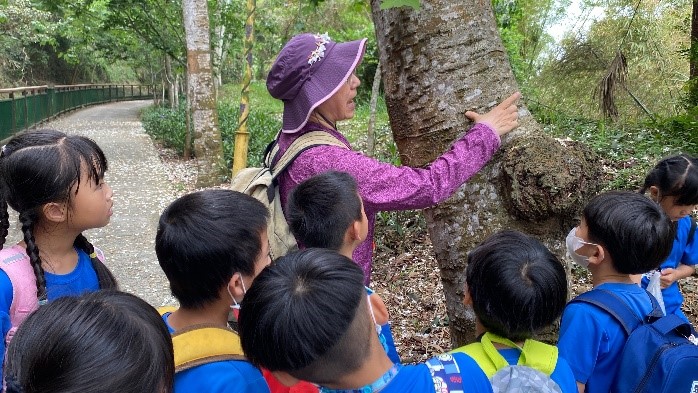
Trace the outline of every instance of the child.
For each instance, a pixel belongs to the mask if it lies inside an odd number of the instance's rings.
[[[436,387],[443,390],[447,384],[451,391],[464,390],[471,392],[492,392],[487,378],[471,358],[461,353],[431,359],[427,364],[403,365],[392,363],[380,343],[375,329],[379,327],[375,317],[376,313],[386,311],[373,309],[382,306],[370,301],[363,284],[363,272],[351,259],[328,249],[307,249],[283,256],[259,275],[243,301],[239,323],[242,346],[251,362],[268,369],[283,383],[290,386],[302,379],[321,385],[321,392],[333,392],[340,390],[389,393],[434,392]]]
[[[502,231],[491,236],[468,254],[464,303],[473,308],[476,316],[476,333],[481,337],[481,341],[453,350],[471,355],[490,378],[499,370],[498,364],[518,365],[522,364],[537,370],[535,374],[542,373],[541,379],[531,378],[538,383],[543,380],[552,380],[563,393],[577,393],[577,388],[574,376],[567,362],[558,355],[557,348],[531,339],[533,333],[553,323],[561,314],[567,299],[567,282],[564,269],[558,259],[538,240],[516,231]],[[498,353],[492,353],[494,347]]]
[[[174,369],[172,343],[169,333],[156,310],[145,302],[133,295],[113,290],[105,290],[78,296],[62,297],[40,308],[26,319],[9,345],[6,381],[7,393],[56,392],[84,392],[163,393],[172,391]]]
[[[698,241],[695,241],[695,223],[690,215],[698,203],[698,158],[694,158],[687,155],[678,155],[661,160],[648,174],[640,193],[644,194],[648,192],[652,200],[659,204],[675,225],[676,233],[671,252],[666,260],[660,265],[661,273],[660,281],[666,314],[675,314],[688,322],[687,318],[681,310],[683,299],[677,281],[690,276],[695,272],[698,261]],[[647,288],[649,281],[649,277],[642,277],[642,288]]]
[[[297,186],[290,195],[286,209],[289,225],[294,236],[302,246],[332,249],[351,259],[355,249],[364,241],[368,233],[368,221],[355,179],[349,174],[344,172],[328,171],[310,178]],[[381,331],[379,337],[391,360],[395,363],[400,363],[387,315],[380,315]],[[371,301],[383,304],[382,299],[370,289],[367,288]]]
[[[674,231],[669,218],[656,203],[637,193],[623,192],[608,192],[593,198],[586,206],[579,226],[571,230],[566,240],[568,253],[577,264],[587,266],[592,276],[593,290],[606,290],[620,298],[642,319],[654,309],[649,293],[634,283],[631,276],[655,269],[669,254],[674,236]],[[563,312],[558,346],[562,357],[570,364],[580,392],[608,392],[615,376],[619,359],[627,338],[623,327],[608,313],[590,304],[575,302],[568,305]]]
[[[236,313],[243,298],[259,272],[270,264],[267,235],[268,212],[264,205],[252,197],[230,190],[212,189],[192,193],[175,200],[161,215],[157,232],[155,248],[158,260],[169,281],[173,295],[180,302],[180,308],[162,315],[173,337],[175,356],[175,392],[210,392],[229,391],[257,393],[269,391],[260,370],[244,360],[237,333],[228,328],[229,312]]]
[[[89,229],[103,227],[109,223],[113,208],[112,190],[103,179],[108,166],[104,154],[94,141],[85,137],[65,134],[54,130],[37,130],[14,136],[0,151],[0,244],[4,245],[9,227],[7,206],[19,213],[24,240],[16,245],[0,250],[0,317],[4,339],[0,344],[0,351],[4,352],[18,326],[40,305],[66,295],[75,295],[107,288],[116,288],[115,278],[103,263],[103,254],[89,243],[81,232]]]

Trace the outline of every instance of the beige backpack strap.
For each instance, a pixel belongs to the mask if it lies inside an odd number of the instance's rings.
[[[312,147],[322,145],[327,145],[336,146],[348,149],[346,144],[330,134],[324,131],[311,131],[300,136],[291,144],[281,157],[274,165],[271,169],[274,177],[278,176],[294,159],[304,151]],[[278,143],[272,150],[270,157],[274,157],[278,151]]]
[[[219,361],[232,360],[245,360],[239,336],[232,330],[211,325],[198,325],[175,332],[172,336],[174,350],[175,372],[183,371],[200,365]]]

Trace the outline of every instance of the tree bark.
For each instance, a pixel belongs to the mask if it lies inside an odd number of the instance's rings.
[[[381,79],[381,65],[380,61],[377,65],[372,86],[370,102],[370,113],[367,134],[367,153],[370,157],[374,155],[375,145],[375,125],[377,101],[379,94],[380,85]]]
[[[191,121],[193,129],[194,149],[194,154],[197,160],[197,187],[205,187],[220,183],[222,179],[225,168],[223,161],[221,135],[218,125],[218,118],[216,106],[216,100],[211,65],[211,54],[207,2],[194,0],[182,0],[187,50],[187,94],[191,104]]]
[[[690,50],[690,62],[689,85],[689,102],[691,106],[698,106],[698,0],[693,0],[691,23]]]
[[[414,11],[406,7],[380,10],[380,0],[372,0],[372,10],[383,73],[386,103],[394,139],[400,152],[402,163],[413,167],[428,165],[470,126],[464,114],[468,110],[484,113],[518,89],[504,48],[500,39],[490,1],[466,0],[421,0],[421,10]],[[574,142],[562,142],[543,135],[538,125],[525,108],[520,108],[520,129],[504,138],[503,146],[492,161],[445,202],[424,212],[443,282],[453,345],[461,345],[474,339],[475,315],[462,304],[467,252],[490,235],[503,229],[511,228],[534,235],[559,256],[564,255],[564,239],[581,207],[598,189],[601,176],[598,161],[591,151]]]

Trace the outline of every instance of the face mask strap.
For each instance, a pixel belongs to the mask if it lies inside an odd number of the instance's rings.
[[[228,293],[233,301],[234,304],[230,306],[231,308],[232,309],[239,310],[241,306],[240,305],[236,300],[230,291],[230,287],[226,287]],[[245,293],[246,295],[246,288],[241,273],[240,275],[240,279],[242,284],[243,290],[243,297]]]
[[[381,326],[377,323],[372,305],[370,298],[370,295],[367,295],[367,300],[372,319],[376,329],[376,331],[379,335],[381,332]]]

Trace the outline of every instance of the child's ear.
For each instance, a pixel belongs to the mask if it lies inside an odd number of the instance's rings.
[[[243,279],[241,273],[237,272],[233,274],[233,275],[228,283],[228,288],[232,296],[236,299],[241,299],[244,297],[245,293],[248,288],[246,284],[243,284]]]
[[[51,222],[58,223],[65,221],[67,218],[67,203],[62,203],[51,202],[43,205],[42,208],[42,212],[46,220]]]
[[[654,186],[650,186],[649,189],[651,198],[656,202],[659,202],[659,191],[658,187]]]
[[[593,245],[594,249],[593,253],[589,257],[589,263],[594,265],[598,265],[606,259],[606,251],[604,247],[600,245]]]
[[[472,306],[473,304],[472,300],[467,283],[466,283],[464,288],[464,292],[463,303],[465,306]]]
[[[345,242],[350,244],[363,241],[364,239],[361,238],[361,221],[353,221],[349,228],[347,230],[345,234]]]
[[[299,379],[294,377],[288,373],[281,371],[273,371],[272,373],[276,379],[284,385],[288,387],[291,387],[295,385],[300,381]]]
[[[375,318],[377,324],[381,325],[385,325],[389,320],[389,314],[387,308],[384,303],[381,297],[375,293],[372,293],[368,298],[371,304]]]

